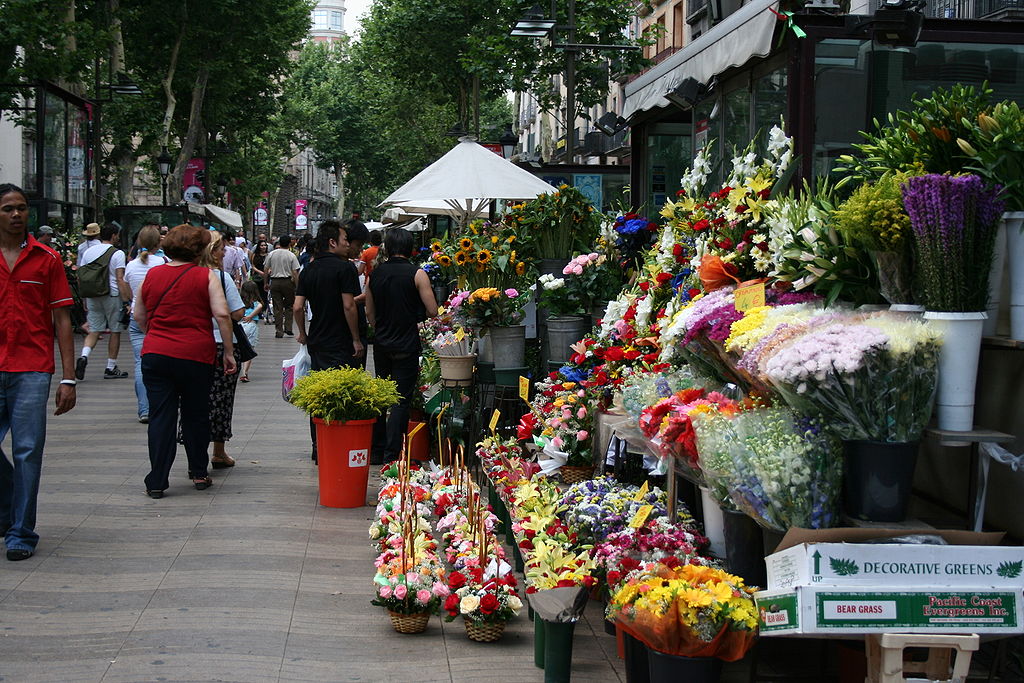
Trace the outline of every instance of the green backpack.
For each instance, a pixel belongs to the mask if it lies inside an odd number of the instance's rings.
[[[77,271],[79,295],[86,298],[108,296],[110,295],[109,280],[109,265],[113,254],[117,248],[111,245],[103,255],[89,263],[79,267]]]

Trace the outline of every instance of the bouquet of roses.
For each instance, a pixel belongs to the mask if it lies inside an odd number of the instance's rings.
[[[692,415],[704,476],[715,498],[729,508],[735,507],[768,528],[784,531],[791,527],[826,528],[837,524],[842,471],[839,443],[815,421],[801,418],[785,407],[752,407],[733,414],[703,412]]]
[[[654,649],[672,655],[692,657],[715,657],[728,661],[740,660],[753,644],[757,634],[758,617],[752,594],[741,578],[709,566],[689,564],[674,567],[660,566],[638,576],[631,576],[623,586],[613,594],[607,613],[627,632]]]
[[[681,458],[692,468],[699,471],[700,467],[696,438],[690,415],[695,412],[713,411],[731,414],[739,411],[740,404],[717,391],[706,392],[702,387],[682,390],[642,411],[639,423],[640,429],[658,448],[663,457],[676,456]]]
[[[531,409],[534,419],[534,440],[553,458],[546,463],[558,463],[553,467],[548,465],[547,473],[564,464],[575,466],[586,466],[592,464],[592,437],[594,417],[586,401],[586,390],[575,383],[561,381],[556,377],[537,383]]]
[[[450,593],[444,604],[445,620],[450,622],[459,616],[478,623],[489,623],[506,622],[518,615],[522,607],[522,602],[517,592],[515,575],[510,572],[501,577],[495,577],[481,581],[468,581],[464,575],[458,572],[452,572],[449,576],[449,585]]]
[[[376,589],[376,597],[371,603],[399,614],[436,613],[443,599],[449,595],[449,589],[445,579],[445,570],[436,557],[424,557],[414,562],[407,558],[404,564],[399,556],[394,556],[380,566],[374,578]]]

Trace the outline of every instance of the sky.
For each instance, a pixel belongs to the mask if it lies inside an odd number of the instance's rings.
[[[358,33],[359,27],[359,20],[368,10],[372,0],[346,0],[345,5],[345,30],[348,35],[354,36]]]

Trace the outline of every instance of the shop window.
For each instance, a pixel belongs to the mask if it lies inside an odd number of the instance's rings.
[[[731,159],[734,155],[734,149],[739,150],[744,148],[749,142],[753,133],[750,129],[750,120],[751,94],[748,87],[741,87],[725,93],[724,100],[723,143],[721,153],[725,159]]]
[[[755,131],[759,133],[758,148],[759,153],[763,153],[767,148],[767,134],[773,126],[777,125],[786,113],[787,101],[787,71],[785,66],[754,79],[753,107]]]
[[[650,215],[656,215],[667,199],[674,199],[680,187],[680,179],[690,166],[693,155],[693,146],[689,124],[656,124],[647,138],[647,193],[645,211]]]

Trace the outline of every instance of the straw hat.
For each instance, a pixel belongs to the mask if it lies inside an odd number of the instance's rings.
[[[100,225],[94,222],[88,224],[82,234],[86,237],[97,237],[100,233]]]

